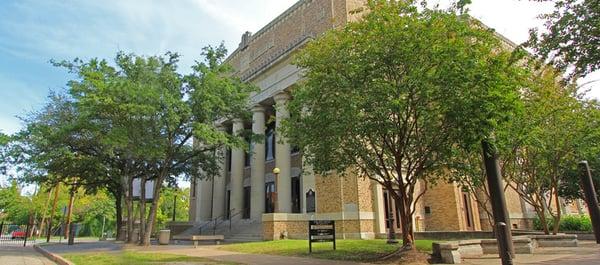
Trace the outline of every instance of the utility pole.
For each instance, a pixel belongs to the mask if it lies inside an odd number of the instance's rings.
[[[512,239],[510,224],[510,218],[507,210],[506,205],[503,187],[504,187],[499,164],[498,154],[496,150],[488,140],[482,140],[483,157],[492,207],[494,222],[497,229],[495,234],[498,241],[499,252],[503,265],[512,264],[512,258],[515,254]],[[501,226],[504,231],[500,231],[499,227]]]
[[[174,197],[173,204],[173,208],[172,221],[175,222],[176,218],[176,212],[177,198],[177,194],[175,194]]]
[[[58,199],[58,195],[60,188],[60,184],[56,184],[54,192],[53,206],[52,207],[50,217],[48,221],[47,236],[47,242],[51,241],[50,240],[52,227],[52,223],[56,208]]]
[[[46,220],[46,216],[51,199],[52,193],[52,189],[51,187],[48,191],[48,197],[46,201],[44,209],[42,215],[42,219],[40,223],[40,227],[39,230],[40,235],[38,236],[43,236],[43,233],[42,235],[44,229]]]
[[[590,170],[589,166],[587,161],[581,161],[579,164],[581,172],[580,176],[581,186],[583,190],[586,203],[588,207],[589,214],[592,222],[592,226],[593,230],[596,240],[597,244],[600,244],[600,210]]]

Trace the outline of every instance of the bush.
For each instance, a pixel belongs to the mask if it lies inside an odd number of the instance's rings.
[[[592,226],[590,217],[586,215],[567,215],[562,217],[560,223],[559,227],[559,231],[575,231],[592,232]],[[536,230],[544,230],[538,217],[536,217],[533,222],[534,228]],[[548,222],[548,229],[552,232],[554,225],[554,220],[550,217],[545,218]]]

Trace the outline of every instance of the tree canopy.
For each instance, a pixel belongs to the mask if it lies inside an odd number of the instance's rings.
[[[548,60],[558,69],[564,71],[568,71],[570,77],[582,77],[590,73],[600,69],[600,25],[600,1],[596,0],[534,0],[540,2],[546,2],[550,1],[554,2],[554,11],[547,14],[540,15],[541,19],[545,20],[545,30],[533,29],[530,30],[530,36],[527,46],[533,48],[534,52],[544,60]]]
[[[413,240],[412,221],[415,205],[426,189],[416,191],[417,183],[432,184],[444,177],[443,170],[447,168],[454,149],[459,146],[478,146],[481,140],[491,135],[496,126],[510,118],[519,108],[519,89],[526,86],[526,69],[517,63],[523,54],[518,50],[513,52],[490,30],[469,16],[455,9],[445,10],[418,8],[413,1],[370,1],[368,5],[369,12],[358,22],[349,23],[345,28],[331,31],[308,45],[297,57],[296,63],[305,70],[305,82],[292,91],[293,99],[289,105],[291,116],[284,131],[292,140],[304,149],[305,155],[317,173],[325,174],[334,170],[342,174],[349,168],[383,185],[399,205],[404,244],[411,245]]]

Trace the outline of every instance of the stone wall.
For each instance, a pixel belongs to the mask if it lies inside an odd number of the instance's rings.
[[[336,227],[336,238],[341,239],[371,239],[376,238],[373,229],[374,225],[372,215],[368,213],[354,214],[335,213],[333,214],[296,214],[274,213],[270,214],[263,214],[263,240],[295,239],[308,239],[308,220],[334,220]]]
[[[426,231],[444,231],[461,230],[461,218],[459,215],[459,205],[460,201],[456,191],[456,185],[452,184],[441,183],[433,187],[429,188],[423,197],[423,207],[429,207],[431,213],[425,213],[424,220]]]

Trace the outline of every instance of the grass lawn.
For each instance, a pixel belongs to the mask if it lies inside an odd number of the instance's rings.
[[[290,256],[299,256],[338,260],[361,261],[373,261],[377,260],[381,257],[396,250],[402,244],[392,245],[386,244],[386,240],[337,240],[337,250],[332,250],[332,243],[313,243],[313,253],[309,255],[308,248],[308,240],[278,240],[274,241],[270,241],[254,242],[225,245],[219,249],[246,253],[279,255]],[[418,250],[422,251],[431,252],[432,240],[417,240],[416,245]]]
[[[63,257],[77,265],[125,265],[134,264],[138,265],[154,264],[152,265],[181,263],[190,264],[208,264],[212,265],[235,264],[235,263],[220,262],[204,258],[170,254],[154,253],[144,253],[132,251],[126,251],[122,252],[87,253],[67,254],[60,255]]]

